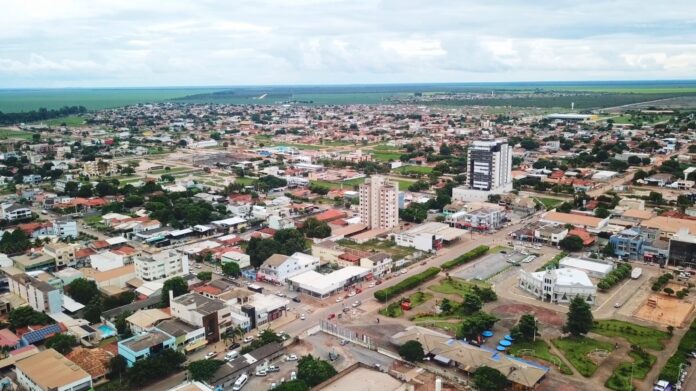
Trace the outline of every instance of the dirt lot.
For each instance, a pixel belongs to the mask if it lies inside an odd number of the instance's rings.
[[[539,321],[553,326],[562,326],[565,322],[565,316],[557,312],[541,307],[525,304],[504,304],[491,308],[491,312],[495,315],[501,317],[505,317],[513,315],[520,316],[524,314],[534,314]]]
[[[638,309],[634,315],[637,318],[653,322],[663,325],[671,325],[677,327],[682,327],[693,311],[694,307],[693,304],[674,297],[670,297],[660,294],[653,294],[648,297],[642,306]],[[651,302],[657,305],[650,305]]]

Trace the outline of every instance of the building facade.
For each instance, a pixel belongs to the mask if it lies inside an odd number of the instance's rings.
[[[135,265],[136,277],[146,281],[153,281],[170,278],[174,276],[185,275],[189,273],[189,267],[188,256],[172,250],[166,250],[158,252],[145,252],[140,256],[136,257],[134,263]]]
[[[567,303],[577,296],[581,297],[590,304],[594,304],[596,299],[596,287],[591,281],[585,272],[571,268],[563,268],[530,273],[523,270],[520,271],[518,287],[541,300],[556,303]]]
[[[464,201],[485,201],[490,194],[502,194],[512,190],[512,147],[508,145],[506,140],[476,140],[469,146],[467,160],[467,185],[453,189],[453,199]]]
[[[383,176],[376,175],[371,177],[364,183],[360,185],[359,192],[359,213],[361,223],[366,225],[372,229],[391,229],[398,226],[399,221],[398,210],[398,183]]]
[[[8,277],[10,292],[15,294],[26,300],[33,309],[40,312],[51,313],[60,313],[62,310],[62,295],[59,289],[47,283],[24,274],[18,274]]]
[[[670,265],[685,267],[685,266],[692,267],[696,267],[696,236],[689,234],[688,230],[681,230],[669,240],[669,250],[668,261]]]

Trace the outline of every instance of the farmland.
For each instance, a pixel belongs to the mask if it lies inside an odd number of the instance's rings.
[[[31,140],[32,136],[32,133],[28,132],[20,131],[9,129],[0,129],[0,139],[14,139]]]

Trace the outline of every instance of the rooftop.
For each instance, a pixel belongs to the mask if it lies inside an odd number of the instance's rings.
[[[56,389],[60,387],[86,379],[91,379],[90,374],[68,359],[53,349],[48,349],[24,359],[20,360],[15,364],[17,368],[27,375],[35,383],[45,389]]]
[[[160,344],[172,338],[171,336],[162,331],[154,329],[145,334],[137,335],[128,339],[119,342],[119,344],[129,349],[134,352],[138,352],[149,348],[155,345]]]

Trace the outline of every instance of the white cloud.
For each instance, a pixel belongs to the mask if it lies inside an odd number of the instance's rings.
[[[86,86],[305,83],[415,82],[609,79],[613,78],[662,79],[692,78],[696,63],[696,24],[693,18],[696,6],[693,1],[648,2],[643,0],[530,2],[522,0],[482,1],[437,0],[426,2],[415,0],[238,0],[233,2],[213,0],[190,1],[94,0],[33,0],[28,2],[0,0],[0,48],[0,87],[38,87],[46,85]]]

